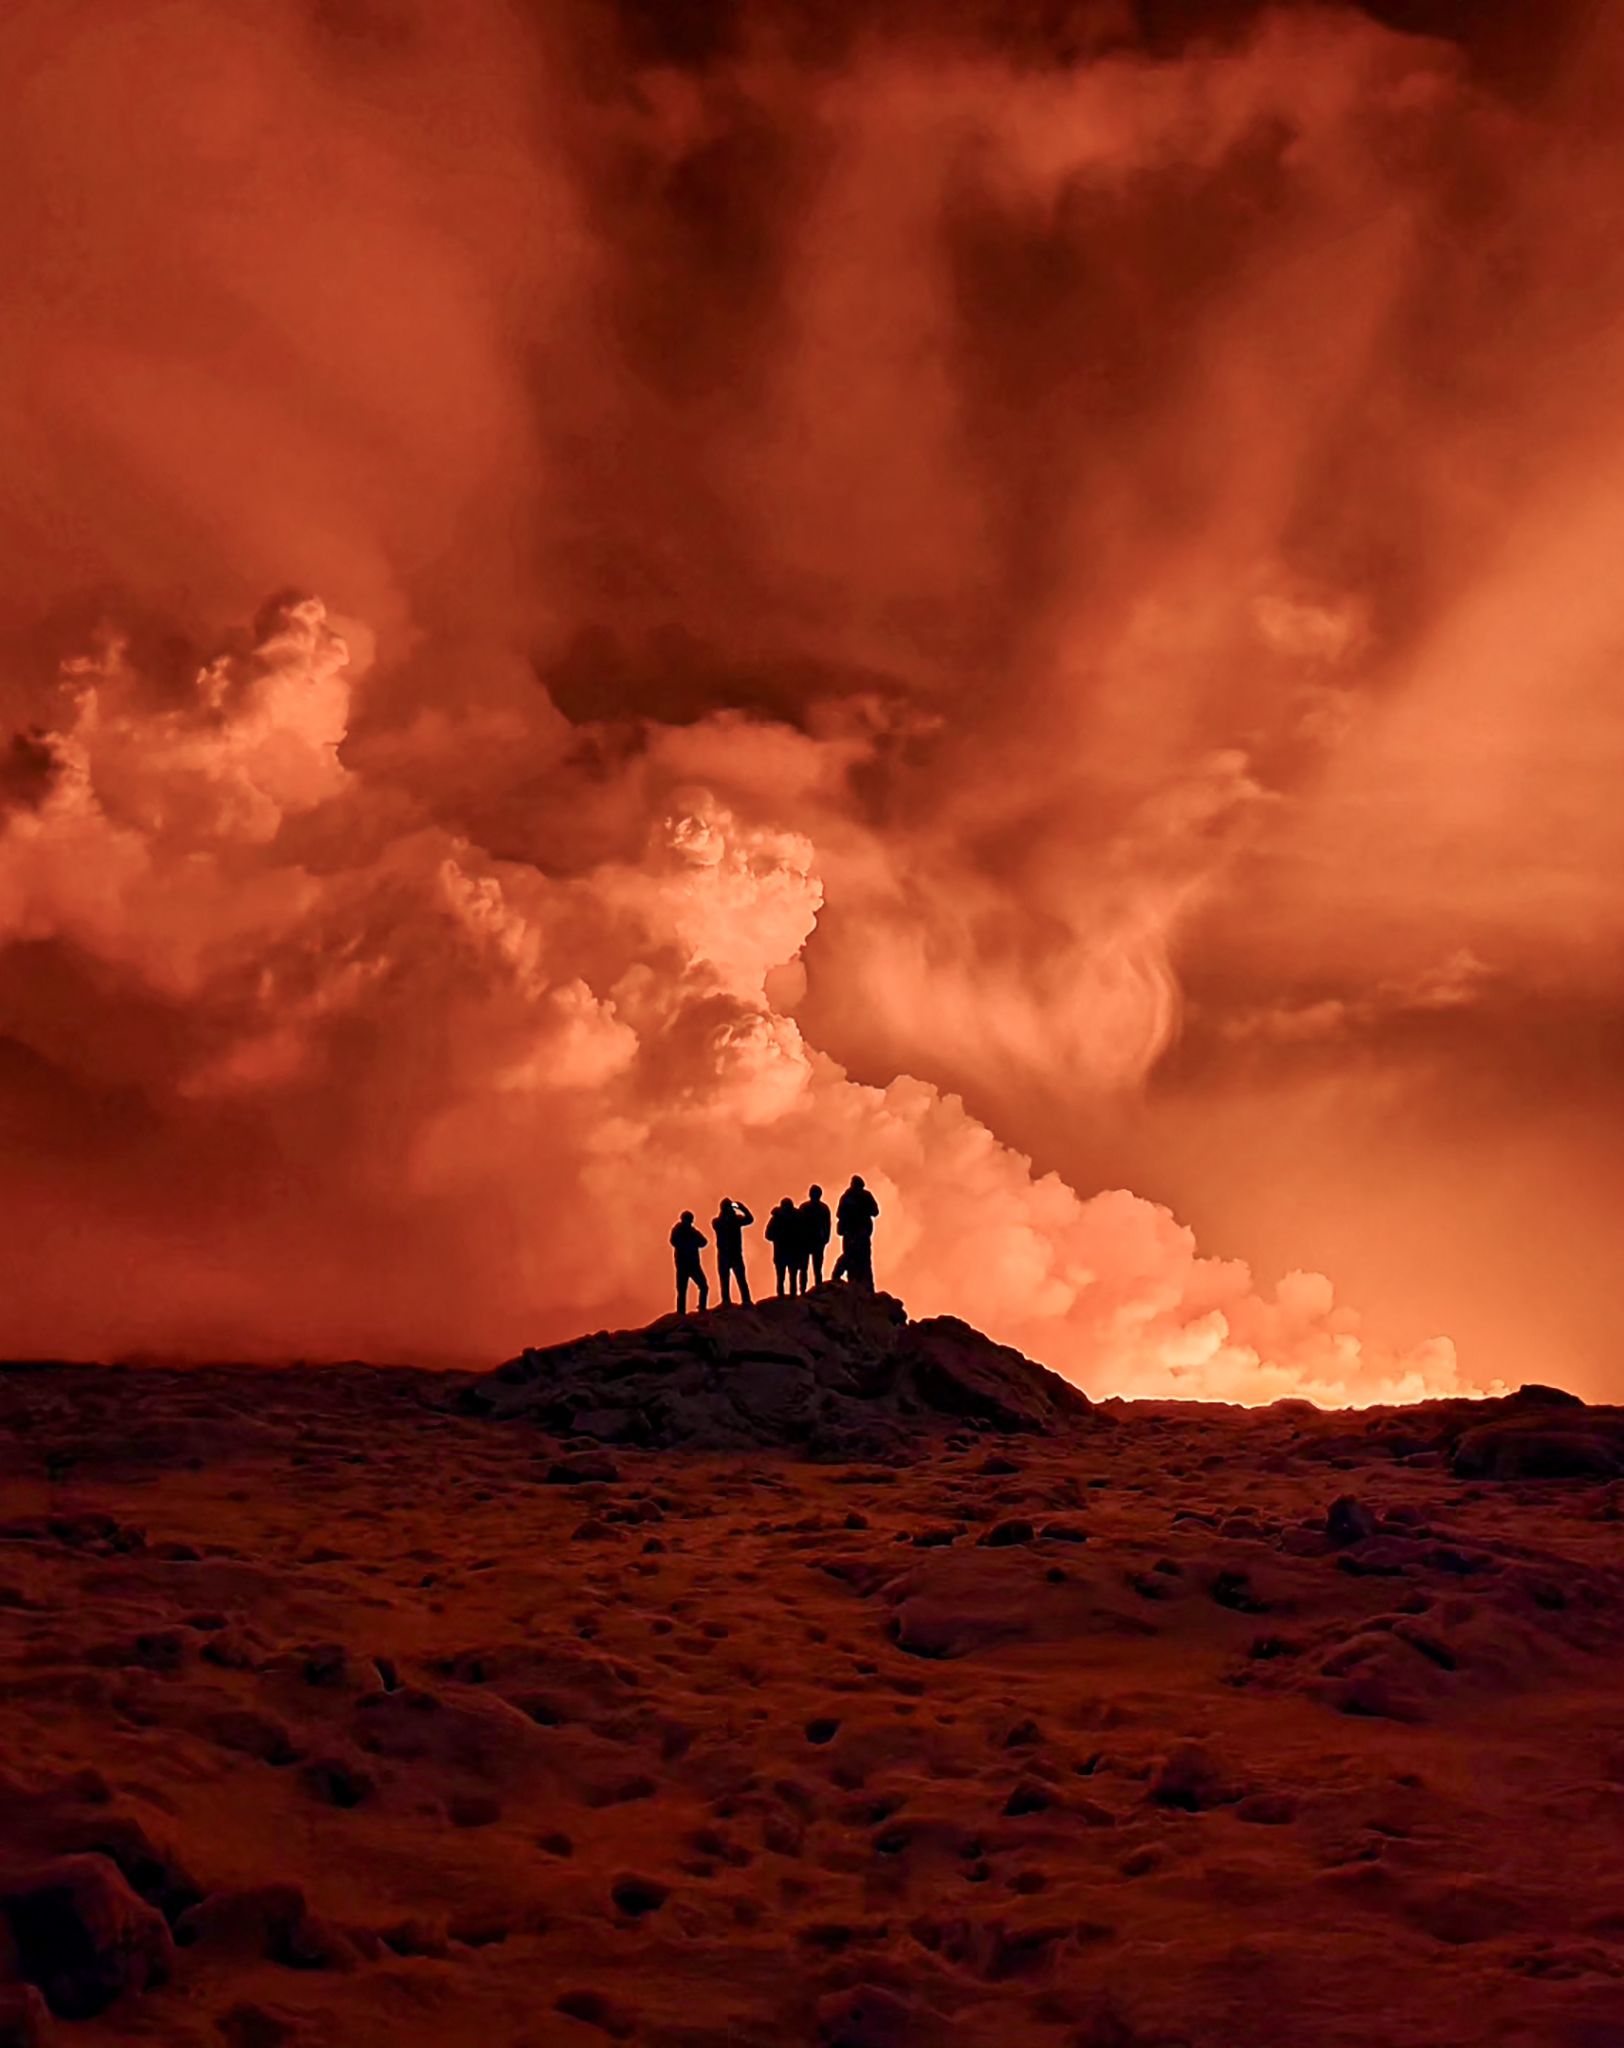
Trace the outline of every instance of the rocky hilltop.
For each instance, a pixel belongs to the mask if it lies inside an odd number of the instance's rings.
[[[962,1426],[1011,1434],[1054,1434],[1095,1414],[1086,1396],[1063,1378],[951,1316],[910,1320],[902,1304],[889,1295],[830,1285],[799,1299],[779,1299],[687,1317],[670,1315],[641,1330],[600,1333],[544,1349],[528,1349],[490,1374],[460,1383],[451,1398],[463,1413],[529,1418],[548,1431],[612,1444],[659,1448],[786,1447],[823,1459],[884,1456]]]

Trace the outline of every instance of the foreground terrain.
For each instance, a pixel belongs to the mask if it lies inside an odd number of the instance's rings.
[[[845,2044],[845,2048],[1263,2048],[1624,2047],[1624,1456],[1616,1417],[1548,1397],[1357,1414],[1080,1404],[958,1326],[875,1326],[814,1304],[726,1322],[713,1349],[676,1327],[523,1359],[484,1383],[373,1369],[11,1367],[0,1379],[0,2043],[343,2044]],[[616,1374],[684,1385],[680,1401],[582,1405]],[[870,1380],[826,1399],[844,1349],[861,1351]]]

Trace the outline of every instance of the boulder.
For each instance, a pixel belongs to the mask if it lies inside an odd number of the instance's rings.
[[[0,1916],[6,1924],[17,1976],[38,1988],[51,2012],[65,2019],[92,2019],[125,1993],[136,1993],[169,1977],[175,1949],[164,1917],[136,1895],[112,1860],[98,1854],[68,1855],[0,1879]]]
[[[1158,1768],[1150,1782],[1149,1796],[1154,1804],[1199,1813],[1219,1804],[1233,1803],[1239,1796],[1216,1761],[1205,1748],[1195,1742],[1185,1742],[1177,1746]]]
[[[1324,1531],[1333,1545],[1344,1546],[1365,1540],[1377,1535],[1378,1525],[1376,1516],[1356,1496],[1344,1495],[1335,1500],[1327,1512]]]
[[[944,2039],[943,2020],[935,2011],[884,1986],[862,1983],[820,1997],[815,2008],[816,2041],[824,2048],[923,2048]]]
[[[50,2030],[49,2010],[39,1992],[32,1984],[0,1985],[0,2048],[46,2048]]]
[[[273,1884],[241,1890],[224,1890],[211,1894],[181,1917],[176,1930],[183,1945],[202,1945],[239,1958],[264,1958],[296,1970],[352,1969],[356,1960],[353,1946],[341,1932],[309,1910],[302,1889],[290,1884]]]

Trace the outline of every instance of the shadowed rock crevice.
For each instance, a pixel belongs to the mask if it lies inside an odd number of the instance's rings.
[[[452,1398],[463,1412],[533,1419],[547,1429],[615,1443],[653,1447],[786,1446],[820,1458],[883,1456],[961,1425],[1012,1434],[1055,1434],[1096,1415],[1085,1394],[1049,1370],[950,1316],[910,1322],[901,1303],[886,1295],[832,1287],[805,1296],[688,1318],[671,1315],[638,1332],[602,1333],[542,1350],[529,1349],[491,1374],[460,1383]]]

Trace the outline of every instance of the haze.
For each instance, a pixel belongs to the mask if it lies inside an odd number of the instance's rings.
[[[7,255],[0,455],[0,1082],[4,1353],[472,1360],[664,1310],[671,1218],[865,1175],[882,1200],[878,1277],[917,1313],[955,1312],[1101,1392],[1372,1402],[1536,1378],[1619,1399],[1611,1285],[1620,1187],[1624,716],[1617,689],[1624,353],[1618,33],[1566,9],[1436,8],[1198,10],[1177,34],[1152,10],[856,10],[267,0],[241,7],[14,0],[1,24],[0,243]]]

